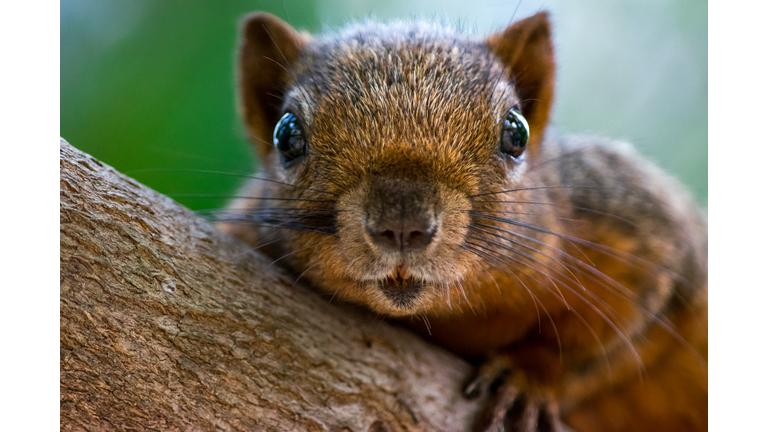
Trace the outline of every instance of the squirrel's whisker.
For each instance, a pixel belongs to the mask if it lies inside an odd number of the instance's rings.
[[[549,202],[522,201],[508,200],[495,200],[491,201],[486,200],[482,201],[474,201],[477,203],[481,203],[520,204],[543,205],[550,206],[571,208],[579,210],[612,218],[620,221],[636,228],[637,224],[625,218],[610,213],[597,210],[581,206],[577,206],[569,204],[565,204]]]
[[[559,275],[564,276],[566,280],[572,280],[576,282],[582,290],[587,293],[590,297],[602,305],[607,308],[607,313],[611,314],[613,319],[622,320],[624,319],[613,306],[603,299],[588,290],[573,274],[563,262],[559,263],[569,272],[571,276],[551,267],[547,264],[526,253],[503,244],[485,239],[472,236],[473,240],[485,242],[490,245],[496,246],[522,256],[522,258],[526,259],[537,265],[543,266]],[[533,269],[546,277],[556,289],[563,302],[570,311],[571,308],[555,282],[556,281],[561,284],[566,285],[570,288],[570,285],[558,278],[554,278],[547,272],[533,266],[522,262],[505,254],[502,254],[491,248],[488,249],[520,264]],[[514,243],[523,246],[527,246],[520,243]]]
[[[649,310],[640,302],[636,294],[623,285],[617,282],[592,266],[588,265],[569,254],[546,244],[511,231],[488,225],[480,224],[482,226],[508,233],[514,235],[522,237],[552,249],[566,259],[575,261],[577,264],[572,264],[564,263],[558,260],[561,264],[583,275],[603,287],[626,300],[632,302],[633,306],[647,318],[661,327],[668,333],[680,342],[689,347],[690,345],[669,322],[665,321],[663,315],[661,317]],[[482,231],[490,235],[504,239],[518,245],[529,248],[529,246],[511,239],[502,237],[473,226],[468,226],[470,228]],[[584,270],[593,274],[594,275],[587,274]],[[597,297],[602,303],[604,300]],[[590,291],[590,296],[595,296]],[[580,287],[585,288],[582,283]]]
[[[562,363],[562,345],[557,327],[553,319],[543,303],[532,291],[518,275],[508,269],[505,262],[501,258],[483,250],[472,247],[465,244],[462,248],[469,251],[482,258],[490,259],[497,264],[499,268],[503,269],[507,273],[511,275],[518,280],[531,297],[536,310],[538,323],[539,333],[541,332],[541,324],[539,308],[540,304],[543,310],[551,324],[557,340],[559,355]]]
[[[255,200],[261,200],[268,201],[272,200],[277,201],[312,202],[321,203],[334,203],[334,200],[324,200],[300,198],[291,198],[269,197],[260,197],[241,195],[232,195],[210,194],[201,194],[183,193],[181,194],[169,193],[168,196],[172,198],[211,198]]]
[[[629,298],[636,299],[637,295],[626,287],[606,275],[595,268],[574,257],[570,254],[560,249],[555,248],[545,243],[513,231],[500,228],[492,225],[481,224],[470,225],[469,228],[484,232],[495,237],[509,241],[531,249],[544,255],[554,259],[555,258],[529,246],[498,234],[492,233],[482,228],[491,229],[509,234],[535,243],[543,246],[555,252],[559,255],[566,259],[575,261],[576,265],[604,279],[603,284],[609,283],[616,289],[620,291]],[[584,274],[577,266],[573,268]]]
[[[499,191],[476,194],[467,196],[471,199],[482,196],[486,196],[525,191],[547,189],[599,189],[618,190],[622,190],[627,191],[623,188],[608,187],[600,186],[589,186],[567,185],[563,185],[561,186],[542,186],[526,187],[503,190]]]
[[[633,355],[641,373],[645,370],[642,360],[634,345],[624,331],[598,308],[597,306],[581,295],[569,285],[556,278],[553,279],[550,275],[540,269],[534,267],[524,263],[517,259],[490,248],[486,248],[480,245],[468,242],[468,244],[484,249],[488,252],[513,261],[533,269],[548,278],[555,287],[555,291],[547,284],[540,284],[541,287],[558,297],[562,298],[562,294],[556,284],[555,281],[560,283],[565,288],[575,295],[586,305],[600,316],[606,324],[608,324],[621,339]],[[610,370],[610,364],[606,349],[602,341],[594,330],[578,311],[574,308],[567,306],[569,311],[575,315],[584,324],[600,347],[609,372]],[[558,335],[558,343],[560,343]]]
[[[297,185],[272,179],[262,177],[250,174],[235,173],[226,171],[209,170],[201,169],[169,168],[148,168],[144,169],[131,170],[132,173],[149,172],[186,172],[191,173],[216,175],[237,177],[263,181],[281,185],[293,188],[306,190],[334,196],[339,196],[330,192]]]
[[[519,215],[542,216],[547,216],[562,221],[575,222],[592,223],[592,221],[581,219],[570,218],[560,217],[554,217],[549,214],[541,212],[521,212],[501,210],[493,210],[483,209],[482,213],[495,213],[507,215]],[[473,209],[463,210],[464,213],[470,213],[477,212],[477,210]]]
[[[335,227],[329,227],[324,230],[320,227],[316,226],[309,226],[297,224],[290,221],[282,223],[276,222],[262,221],[254,220],[253,218],[241,217],[230,217],[228,218],[223,218],[216,221],[219,222],[230,222],[251,224],[252,226],[274,228],[310,232],[330,236],[336,236]]]
[[[690,283],[680,275],[664,267],[629,253],[604,245],[579,238],[568,234],[555,232],[538,226],[523,222],[514,220],[475,213],[471,213],[474,217],[482,218],[517,226],[552,235],[571,241],[594,250],[597,250],[609,256],[619,259],[624,259],[629,265],[631,260],[637,268],[641,268],[641,264],[645,266],[649,266],[673,276],[677,280],[684,283]]]

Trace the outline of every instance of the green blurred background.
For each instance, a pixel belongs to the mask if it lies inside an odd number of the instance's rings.
[[[251,173],[257,165],[236,112],[234,66],[238,21],[248,11],[263,10],[276,14],[298,29],[315,32],[336,29],[349,21],[371,17],[385,20],[421,18],[444,20],[483,34],[503,28],[512,20],[546,9],[552,14],[558,62],[558,80],[553,124],[563,131],[598,134],[631,141],[646,155],[686,184],[701,205],[707,206],[707,2],[699,0],[589,0],[503,1],[497,0],[454,1],[250,0],[61,0],[61,136],[75,146],[193,209],[221,208],[243,179],[192,171],[198,169]],[[215,195],[213,199],[190,195]]]

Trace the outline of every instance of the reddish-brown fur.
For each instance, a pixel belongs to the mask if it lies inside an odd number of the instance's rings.
[[[235,201],[229,209],[240,220],[220,223],[223,230],[274,256],[323,291],[394,318],[460,355],[488,359],[471,387],[487,393],[498,376],[504,377],[476,426],[480,429],[506,425],[511,430],[563,430],[564,424],[578,431],[695,431],[707,429],[707,309],[706,228],[695,207],[672,179],[634,153],[627,145],[594,138],[557,136],[546,131],[554,92],[554,58],[547,15],[541,12],[483,40],[429,24],[362,25],[314,40],[270,15],[257,14],[245,20],[239,74],[243,115],[262,162],[261,179],[246,185],[245,194],[263,199]],[[403,217],[435,216],[438,229],[433,241],[424,249],[394,253],[381,249],[367,229],[371,221],[387,217],[393,197],[411,201]],[[309,148],[307,156],[295,165],[283,167],[272,143],[272,130],[285,109],[295,113],[303,125]],[[517,104],[530,124],[531,138],[523,160],[511,160],[498,153],[503,115]],[[385,281],[399,278],[405,285],[386,288]]]

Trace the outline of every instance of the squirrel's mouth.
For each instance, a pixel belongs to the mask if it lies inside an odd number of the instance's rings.
[[[425,287],[425,282],[413,277],[402,264],[395,269],[393,274],[378,282],[378,287],[384,296],[391,301],[394,306],[403,309],[409,309],[413,307]]]

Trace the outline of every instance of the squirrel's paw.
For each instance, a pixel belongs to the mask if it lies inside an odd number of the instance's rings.
[[[553,396],[540,391],[529,391],[526,387],[526,381],[523,376],[515,373],[512,365],[508,357],[501,355],[494,355],[479,367],[474,377],[464,389],[465,397],[474,398],[484,395],[491,396],[486,406],[475,423],[473,430],[479,432],[571,432],[571,429],[560,421],[556,402]]]

